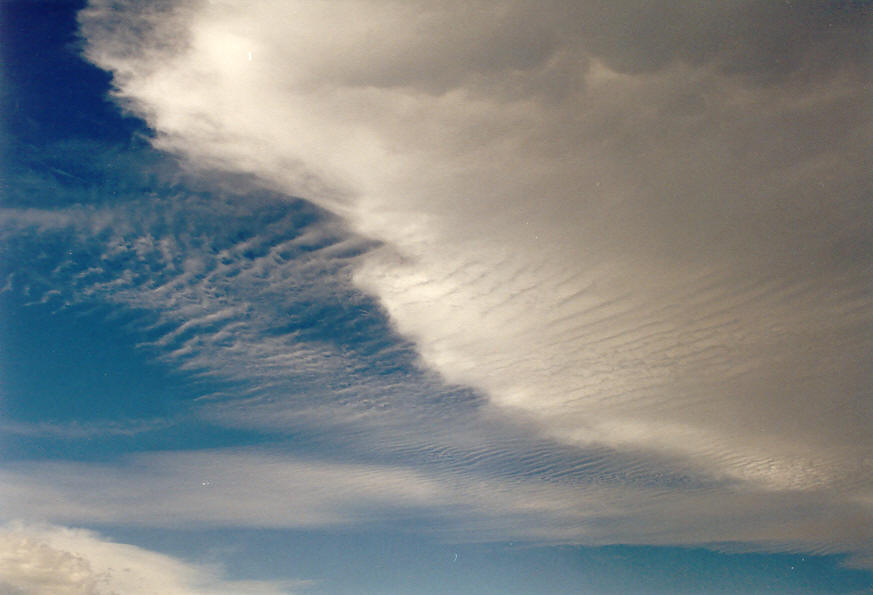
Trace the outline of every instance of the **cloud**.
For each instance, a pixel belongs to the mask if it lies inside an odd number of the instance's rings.
[[[46,209],[27,205],[2,210],[2,238],[15,262],[30,262],[28,267],[10,267],[5,288],[27,295],[35,302],[59,306],[113,304],[148,319],[138,328],[147,339],[142,344],[167,361],[202,375],[216,374],[225,379],[260,377],[264,383],[287,377],[295,366],[298,376],[353,365],[325,340],[326,328],[353,324],[349,314],[372,310],[372,302],[348,283],[350,262],[371,244],[346,232],[341,225],[304,203],[280,201],[263,193],[235,203],[226,202],[228,179],[206,191],[179,184],[177,180],[163,180],[144,189],[130,188],[118,194],[116,204],[101,204],[87,196],[102,193],[102,188],[77,188],[46,181],[30,185],[62,197],[71,205]],[[355,339],[348,349],[379,351],[376,342]],[[125,186],[129,172],[122,172],[110,185]],[[158,175],[146,162],[142,168]]]
[[[385,466],[311,462],[266,453],[238,451],[193,451],[148,454],[106,465],[56,462],[30,463],[27,470],[7,467],[12,482],[3,499],[13,517],[33,519],[48,519],[58,522],[89,522],[168,526],[193,525],[208,523],[237,526],[304,527],[354,524],[367,517],[375,521],[378,515],[444,502],[442,493],[432,481],[414,472]]]
[[[37,423],[5,422],[0,423],[0,431],[9,436],[44,437],[67,439],[84,439],[104,436],[132,436],[166,428],[173,424],[168,419],[149,419],[151,420],[123,421],[108,421],[97,423],[83,423],[75,421],[67,423],[41,422]]]
[[[155,146],[182,156],[201,171],[225,170],[250,174],[271,190],[305,198],[344,217],[353,230],[382,243],[355,263],[354,281],[381,301],[399,332],[413,341],[423,361],[446,379],[479,389],[493,406],[565,444],[657,457],[694,476],[756,493],[815,493],[807,513],[825,524],[837,543],[851,534],[850,524],[829,523],[826,510],[865,500],[872,484],[868,360],[873,312],[868,290],[871,228],[868,68],[870,10],[863,4],[741,3],[683,6],[653,5],[489,3],[424,5],[352,0],[327,4],[286,2],[162,4],[153,9],[126,2],[93,2],[80,16],[89,60],[113,73],[116,99],[156,129]],[[817,532],[803,522],[804,529],[776,539],[801,543]],[[743,538],[763,543],[774,539],[763,530]]]
[[[351,284],[352,266],[374,243],[349,233],[339,222],[305,203],[280,199],[270,193],[233,190],[240,185],[225,176],[205,184],[177,172],[155,173],[145,155],[142,176],[160,178],[144,189],[132,188],[118,194],[114,205],[87,199],[101,190],[43,183],[71,205],[40,209],[29,205],[1,210],[0,234],[10,258],[5,290],[25,297],[29,303],[76,311],[96,307],[123,321],[139,341],[144,356],[153,357],[200,381],[191,391],[191,401],[179,417],[160,425],[153,420],[37,425],[8,422],[5,427],[10,433],[84,438],[151,430],[193,419],[186,412],[222,423],[285,430],[304,419],[310,427],[339,422],[383,409],[390,403],[399,408],[459,391],[413,369],[414,349],[392,332],[376,302]],[[123,171],[117,181],[107,174],[104,182],[114,187],[130,186]]]
[[[165,527],[255,527],[279,529],[394,527],[432,534],[456,542],[523,540],[536,543],[698,545],[733,544],[733,549],[784,550],[823,553],[855,552],[857,565],[870,557],[870,508],[857,496],[838,500],[826,491],[795,490],[776,493],[734,485],[658,484],[589,475],[577,479],[521,473],[497,475],[458,465],[446,467],[349,463],[260,449],[222,449],[203,451],[156,452],[125,457],[111,463],[44,461],[4,465],[0,472],[4,517],[60,523]]]
[[[283,291],[312,260],[273,257],[275,243],[288,248],[289,237],[312,236],[287,222],[295,207],[272,201],[234,205],[183,193],[169,197],[130,200],[117,207],[6,211],[5,228],[13,244],[34,227],[36,245],[50,254],[57,234],[63,251],[32,270],[48,269],[51,289],[73,303],[107,303],[136,308],[156,318],[149,349],[178,365],[197,357],[202,373],[236,379],[244,388],[198,400],[192,413],[222,424],[307,436],[308,445],[331,460],[303,459],[287,452],[221,451],[152,454],[118,459],[110,465],[32,460],[3,469],[5,516],[70,524],[87,523],[156,526],[257,526],[277,528],[345,527],[400,522],[456,540],[524,539],[545,543],[609,543],[708,544],[721,541],[755,542],[757,548],[799,548],[820,552],[862,551],[867,535],[846,528],[867,525],[863,484],[846,497],[825,496],[826,480],[798,486],[789,478],[777,491],[723,477],[714,483],[705,470],[639,449],[632,436],[608,448],[596,443],[571,447],[530,435],[543,425],[524,417],[519,421],[481,407],[482,402],[420,374],[359,369],[386,356],[383,349],[362,349],[355,367],[354,336],[340,338],[351,347],[311,368],[306,391],[299,388],[301,332],[273,334],[292,320],[302,293],[331,300],[331,291],[347,292],[329,273],[289,297]],[[3,425],[6,433],[76,439],[147,432],[177,424],[180,420]],[[187,356],[174,355],[179,343],[195,336],[197,340]],[[822,525],[814,514],[799,522],[799,510],[827,514],[831,522]],[[315,249],[316,271],[331,270]],[[186,262],[198,262],[201,273],[189,276]],[[848,530],[839,540],[832,537],[834,525]],[[162,227],[170,217],[179,229],[170,232]],[[331,354],[331,340],[322,341],[323,353]],[[339,360],[343,375],[328,363]],[[272,225],[249,225],[271,219]]]
[[[5,594],[41,593],[59,595],[97,595],[115,593],[141,594],[162,593],[177,595],[213,595],[238,593],[267,594],[289,593],[291,588],[304,585],[264,581],[229,581],[222,578],[217,569],[194,564],[134,546],[110,541],[92,531],[49,525],[36,525],[17,522],[5,525],[0,530],[0,586]]]

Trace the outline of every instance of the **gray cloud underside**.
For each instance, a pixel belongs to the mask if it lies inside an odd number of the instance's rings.
[[[206,172],[221,169],[252,175],[267,188],[333,209],[357,233],[380,242],[349,264],[356,285],[376,297],[425,364],[448,380],[480,390],[499,421],[478,440],[465,437],[477,424],[452,426],[452,403],[404,412],[387,424],[375,407],[365,422],[398,440],[378,453],[427,452],[429,437],[403,437],[403,421],[440,420],[432,452],[450,451],[457,461],[502,451],[513,420],[536,431],[553,452],[574,448],[583,461],[593,450],[617,476],[656,461],[706,494],[687,503],[673,481],[653,491],[630,482],[625,488],[644,496],[566,538],[595,534],[600,542],[727,541],[861,550],[873,495],[869,358],[872,311],[870,295],[871,182],[868,7],[858,3],[697,3],[439,4],[348,1],[328,4],[283,2],[160,4],[94,2],[81,16],[88,58],[114,74],[117,101],[147,120],[157,133],[155,144]],[[210,298],[196,279],[220,279],[228,271],[216,263],[178,262],[175,276],[145,292],[132,279],[104,294],[151,301],[173,322],[160,347],[184,365],[208,370],[212,353],[242,372],[255,355],[261,379],[285,373],[305,373],[313,360],[319,373],[344,374],[349,360],[326,355],[331,345],[263,334],[262,309]],[[291,291],[295,277],[268,258],[261,261],[271,296]],[[566,516],[612,496],[567,485]],[[247,264],[240,277],[255,287],[259,267]],[[157,255],[161,246],[144,243],[140,249]],[[377,384],[367,398],[387,393]]]

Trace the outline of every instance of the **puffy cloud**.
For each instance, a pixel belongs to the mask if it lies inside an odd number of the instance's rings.
[[[230,581],[222,579],[216,569],[193,564],[168,556],[130,545],[110,541],[91,531],[50,525],[23,524],[19,522],[0,527],[0,586],[4,593],[15,594],[41,593],[47,595],[107,595],[113,593],[145,594],[162,593],[177,595],[214,595],[238,593],[267,594],[288,593],[292,585],[259,581]]]
[[[202,170],[219,169],[250,173],[271,189],[303,197],[344,216],[356,231],[384,243],[358,266],[355,281],[380,299],[398,329],[415,342],[423,361],[449,380],[478,388],[493,405],[534,422],[545,434],[570,444],[656,454],[684,470],[756,492],[811,492],[824,508],[851,500],[863,506],[872,483],[868,359],[873,318],[869,289],[873,211],[869,200],[871,112],[867,87],[870,9],[861,3],[641,3],[413,3],[350,0],[336,3],[260,2],[133,3],[96,1],[81,16],[88,58],[113,73],[117,99],[156,129],[155,146],[181,155]],[[834,526],[833,535],[845,535],[848,525]],[[774,541],[763,532],[752,541]]]

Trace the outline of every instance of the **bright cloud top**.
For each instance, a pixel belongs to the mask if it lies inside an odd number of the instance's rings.
[[[868,507],[873,497],[869,356],[873,309],[869,295],[871,122],[866,90],[869,11],[859,4],[830,9],[806,3],[670,4],[654,15],[652,5],[585,3],[407,3],[350,0],[343,2],[200,2],[154,6],[96,1],[81,15],[89,60],[113,73],[117,99],[156,129],[155,146],[183,156],[196,167],[250,173],[271,189],[305,198],[339,213],[359,232],[384,244],[361,259],[355,282],[379,298],[398,330],[415,342],[424,363],[454,382],[476,387],[498,408],[535,422],[545,435],[570,444],[656,454],[681,470],[731,485],[730,492],[814,494],[822,503]],[[854,541],[845,526],[833,526],[836,541]]]

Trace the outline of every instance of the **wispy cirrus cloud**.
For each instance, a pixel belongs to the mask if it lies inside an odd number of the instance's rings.
[[[112,203],[91,199],[106,189],[47,178],[44,167],[28,174],[33,189],[40,185],[60,202],[59,206],[41,206],[39,200],[21,198],[19,207],[3,209],[0,233],[10,255],[5,291],[20,294],[32,304],[47,304],[56,309],[100,308],[112,317],[121,317],[144,354],[194,378],[185,413],[161,425],[142,420],[34,424],[9,422],[5,428],[14,435],[89,438],[163,429],[194,419],[231,426],[264,429],[279,433],[295,427],[324,433],[323,426],[345,426],[344,437],[386,426],[394,432],[413,418],[422,421],[418,407],[438,421],[441,396],[456,404],[476,399],[468,392],[443,385],[436,376],[417,369],[413,347],[391,330],[378,304],[351,284],[353,266],[375,243],[350,233],[340,222],[308,204],[257,191],[240,181],[221,175],[205,184],[146,153],[133,171],[105,172],[102,185],[120,189]],[[138,177],[152,180],[142,186],[134,182]],[[415,448],[428,448],[427,439]]]
[[[263,195],[231,200],[220,192],[204,193],[166,180],[143,191],[128,188],[115,204],[102,204],[86,198],[95,188],[52,187],[50,193],[66,197],[73,205],[48,208],[29,205],[3,209],[2,237],[15,262],[29,262],[27,267],[11,265],[7,271],[5,292],[15,290],[38,302],[64,307],[86,304],[111,304],[142,315],[139,331],[149,338],[140,345],[173,365],[204,375],[215,375],[231,380],[260,378],[264,384],[287,376],[296,365],[299,377],[316,374],[332,366],[348,367],[356,349],[362,359],[376,353],[390,341],[354,336],[345,347],[338,345],[344,335],[332,335],[333,329],[361,324],[368,317],[378,324],[372,302],[349,284],[351,262],[372,244],[348,233],[338,224],[301,202],[293,203]]]
[[[47,422],[29,423],[9,421],[0,423],[0,431],[8,436],[45,437],[64,439],[83,439],[110,436],[132,436],[166,428],[173,424],[172,420],[160,418],[147,420],[86,422]]]

